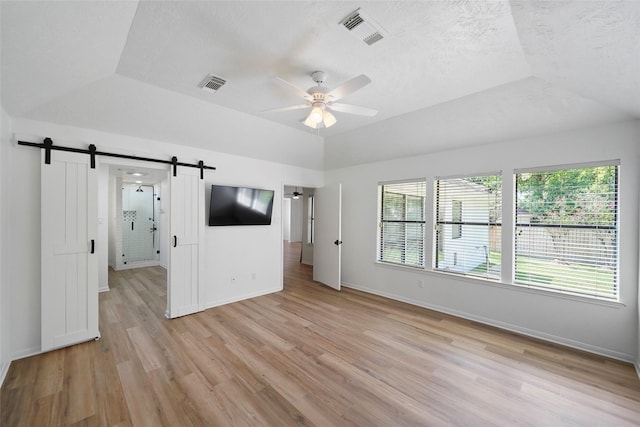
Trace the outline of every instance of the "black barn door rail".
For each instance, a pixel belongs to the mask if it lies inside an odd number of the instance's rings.
[[[170,160],[166,160],[158,159],[114,153],[98,151],[94,144],[90,144],[88,149],[84,149],[60,146],[53,145],[52,139],[47,137],[42,143],[36,143],[24,141],[18,141],[18,145],[37,147],[45,150],[45,164],[50,164],[51,160],[51,151],[54,150],[81,153],[87,154],[91,156],[91,168],[95,168],[95,155],[119,158],[152,162],[164,164],[172,165],[173,169],[173,176],[177,176],[177,166],[191,167],[200,169],[200,178],[204,180],[204,169],[216,170],[216,167],[206,166],[202,160],[195,164],[179,162],[175,156]]]

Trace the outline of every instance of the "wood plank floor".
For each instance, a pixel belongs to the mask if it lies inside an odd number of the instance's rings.
[[[640,425],[640,383],[631,365],[554,345],[379,297],[347,289],[339,293],[311,281],[311,268],[299,264],[299,245],[286,245],[285,291],[224,306],[174,320],[165,320],[166,292],[165,270],[155,267],[110,273],[111,291],[100,295],[100,327],[103,339],[13,362],[1,391],[1,426],[283,426],[304,425],[327,426],[397,426],[450,425],[613,426]]]

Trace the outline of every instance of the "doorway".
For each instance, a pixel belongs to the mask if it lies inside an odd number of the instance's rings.
[[[167,284],[169,240],[169,172],[167,167],[151,165],[137,161],[106,159],[104,191],[108,196],[105,201],[104,215],[107,219],[104,239],[108,242],[104,259],[104,279],[101,278],[100,291],[109,291],[109,284],[115,271],[123,271],[124,277],[131,279],[137,279],[136,283],[145,283],[149,277],[164,275],[163,283]],[[164,315],[166,307],[162,307],[158,314]],[[154,270],[140,270],[147,267]]]
[[[314,189],[305,187],[284,185],[282,212],[283,241],[288,248],[288,257],[291,257],[292,248],[296,248],[299,263],[313,266],[314,211]]]
[[[168,239],[167,235],[168,219],[168,172],[166,168],[151,168],[136,163],[112,164],[109,169],[109,231],[108,266],[117,271],[127,269],[155,266],[168,267]]]
[[[157,185],[141,184],[122,184],[122,263],[130,268],[142,266],[158,265],[160,252],[159,239],[160,218],[159,211],[159,199],[159,189]]]

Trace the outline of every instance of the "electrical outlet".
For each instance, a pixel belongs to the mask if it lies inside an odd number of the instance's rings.
[[[256,280],[256,274],[255,272],[251,274],[251,278],[252,280]]]
[[[424,281],[423,279],[419,279],[418,281],[417,279],[417,284],[419,288],[424,288]]]

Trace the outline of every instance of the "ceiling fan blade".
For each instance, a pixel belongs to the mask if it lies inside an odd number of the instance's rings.
[[[372,117],[376,115],[379,111],[372,109],[368,108],[354,105],[339,103],[332,103],[327,105],[328,108],[332,110],[346,113],[359,115]]]
[[[338,100],[359,89],[372,82],[366,75],[362,74],[349,80],[337,87],[327,93],[326,96],[333,100]]]
[[[289,82],[278,77],[274,79],[281,84],[282,84],[288,88],[296,95],[300,97],[309,101],[313,101],[313,97],[310,95],[305,91],[301,89]]]
[[[261,111],[262,113],[279,112],[289,111],[302,109],[311,107],[308,105],[310,104],[298,104],[300,105],[295,105],[286,107],[282,107],[266,110]]]

